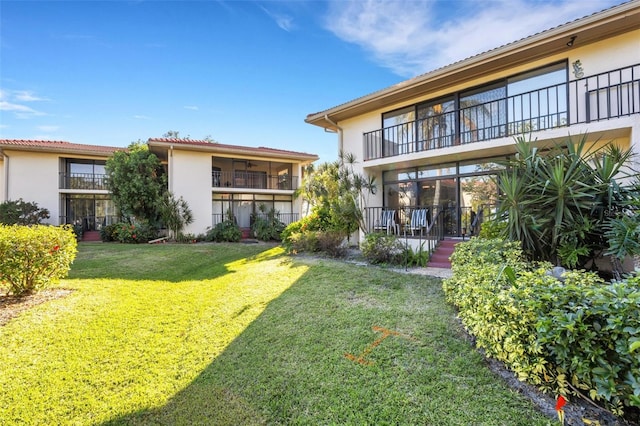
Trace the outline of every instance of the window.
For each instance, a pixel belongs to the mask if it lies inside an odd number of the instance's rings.
[[[106,174],[105,166],[106,162],[101,160],[65,159],[65,171],[63,174],[62,187],[66,189],[106,189],[104,182]]]
[[[453,97],[444,99],[419,105],[417,115],[417,131],[420,144],[419,149],[430,149],[446,147],[454,144],[456,130],[455,113],[455,103]]]
[[[507,111],[506,106],[506,88],[502,82],[494,85],[480,88],[470,92],[462,93],[460,99],[460,137],[461,143],[466,143],[484,140],[506,136]]]
[[[415,139],[415,107],[411,106],[387,113],[383,114],[383,138],[384,142],[383,149],[385,156],[402,154],[415,151],[414,145]]]
[[[509,130],[511,134],[523,133],[566,125],[567,121],[567,67],[565,62],[538,69],[509,78],[507,88],[509,99],[508,110]]]

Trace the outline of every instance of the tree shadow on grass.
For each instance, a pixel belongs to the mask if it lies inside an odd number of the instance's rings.
[[[297,280],[267,306],[196,378],[161,407],[145,409],[107,421],[102,425],[234,425],[283,424],[462,424],[483,423],[488,417],[491,424],[540,425],[549,423],[525,399],[515,395],[484,367],[484,361],[458,333],[453,312],[445,306],[439,280],[417,277],[407,280],[406,276],[346,264],[328,266],[322,262],[315,262]],[[366,354],[370,364],[365,365],[351,361],[345,354],[366,352],[380,336],[375,325],[413,335],[411,339],[390,337]],[[291,266],[298,266],[298,261],[294,259]]]

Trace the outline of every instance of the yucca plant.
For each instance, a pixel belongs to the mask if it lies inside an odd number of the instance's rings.
[[[570,137],[543,152],[530,140],[520,137],[516,138],[516,155],[506,163],[506,169],[500,174],[498,182],[501,194],[498,217],[509,222],[503,236],[521,242],[522,248],[532,259],[549,261],[557,265],[584,268],[589,261],[603,254],[608,247],[605,224],[609,221],[612,212],[618,212],[630,203],[631,186],[622,183],[629,175],[629,165],[633,154],[631,149],[623,149],[610,143],[598,148],[598,141],[588,144],[588,136],[584,135],[576,141]]]

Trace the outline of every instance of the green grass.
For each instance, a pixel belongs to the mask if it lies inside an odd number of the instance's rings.
[[[462,336],[452,309],[444,304],[440,280],[336,262],[283,256],[280,249],[261,245],[219,244],[134,246],[114,244],[82,244],[69,278],[60,285],[75,290],[71,295],[30,309],[0,329],[0,424],[148,425],[323,424],[545,425],[550,422],[485,368],[483,359]],[[355,362],[344,355],[363,356],[368,363]],[[381,327],[401,334],[387,335],[372,327]]]

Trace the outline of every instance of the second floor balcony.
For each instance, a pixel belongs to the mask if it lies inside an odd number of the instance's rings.
[[[277,190],[295,190],[298,186],[298,178],[287,174],[271,175],[264,172],[234,171],[220,171],[214,170],[212,173],[212,186],[215,188],[233,188],[254,189]]]
[[[62,172],[60,175],[60,189],[89,190],[107,190],[106,181],[106,174],[80,173],[72,173]]]
[[[512,96],[496,96],[491,100],[482,103],[477,100],[465,101],[455,94],[450,97],[452,101],[438,104],[437,108],[425,109],[418,119],[389,126],[363,134],[364,160],[370,160],[420,152],[500,138],[516,136],[538,131],[640,114],[640,63],[596,75],[520,93]]]

